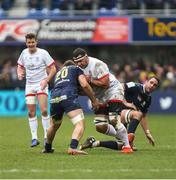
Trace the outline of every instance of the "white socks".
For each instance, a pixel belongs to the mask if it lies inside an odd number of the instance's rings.
[[[42,122],[44,133],[44,138],[47,138],[47,131],[50,126],[50,117],[48,116],[46,117],[42,116]]]
[[[124,125],[122,123],[119,129],[117,129],[116,134],[116,138],[117,138],[123,141],[124,142],[124,146],[126,146],[130,147],[128,139],[128,136],[127,131]]]
[[[28,118],[29,122],[30,129],[31,131],[32,139],[38,139],[37,133],[38,125],[37,117],[36,116],[32,118]],[[42,116],[42,122],[44,133],[44,138],[47,138],[47,130],[50,126],[50,117],[48,116],[46,117]]]
[[[35,117],[27,119],[29,120],[30,131],[31,130],[32,139],[38,139],[37,135],[37,131],[38,125],[37,117]]]
[[[107,130],[105,134],[109,135],[110,136],[116,137],[116,131],[114,127],[110,124],[107,124],[108,126]]]

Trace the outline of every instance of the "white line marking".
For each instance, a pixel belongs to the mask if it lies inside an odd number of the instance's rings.
[[[52,171],[48,169],[49,170],[45,169],[31,169],[27,170],[21,169],[0,169],[0,173],[11,173],[28,172],[36,173],[51,172],[59,172],[63,173],[68,172],[84,172],[88,173],[97,172],[102,172],[102,170],[83,169],[60,169],[52,170]],[[110,173],[117,172],[144,172],[144,171],[160,173],[161,172],[176,172],[176,169],[162,169],[156,168],[158,169],[115,169],[107,170],[105,171]]]

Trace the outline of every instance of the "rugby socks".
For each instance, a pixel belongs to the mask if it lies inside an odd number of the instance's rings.
[[[115,150],[118,150],[118,145],[116,141],[100,141],[100,143],[99,147],[103,147]]]
[[[132,119],[129,124],[128,129],[128,133],[133,133],[134,135],[137,128],[138,124],[139,126],[140,121],[136,119]]]
[[[38,139],[37,135],[37,131],[38,125],[37,117],[32,117],[34,118],[28,118],[29,122],[30,129],[31,131],[32,139]]]
[[[77,139],[72,139],[70,144],[70,148],[75,149],[77,149],[78,143],[79,143]]]
[[[117,131],[116,134],[116,138],[121,140],[124,144],[124,146],[130,146],[129,143],[127,132],[127,131],[124,125],[122,123],[121,126]]]
[[[107,130],[105,134],[109,135],[110,136],[116,137],[116,131],[114,127],[110,124],[107,124],[108,126]]]
[[[44,137],[46,140],[47,136],[47,130],[50,126],[50,117],[48,116],[46,117],[42,116],[42,122],[44,133]]]

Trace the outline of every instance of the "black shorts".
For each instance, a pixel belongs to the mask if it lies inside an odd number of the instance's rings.
[[[58,103],[51,103],[50,110],[50,114],[52,118],[56,121],[62,120],[63,116],[64,113],[68,113],[69,112],[77,109],[81,109],[81,107],[78,99],[77,97],[75,98],[70,98],[62,101]]]

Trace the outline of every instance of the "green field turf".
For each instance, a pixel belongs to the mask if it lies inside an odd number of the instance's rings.
[[[96,179],[112,179],[127,178],[134,179],[142,178],[163,179],[176,178],[176,116],[172,115],[153,115],[149,117],[149,123],[156,142],[155,148],[148,144],[140,126],[138,129],[136,139],[136,143],[135,143],[139,150],[132,154],[123,154],[117,151],[103,148],[94,148],[86,150],[89,154],[85,156],[70,156],[65,153],[69,145],[72,130],[72,126],[68,119],[65,118],[61,128],[57,133],[53,146],[56,148],[54,154],[42,154],[41,151],[43,148],[43,132],[41,126],[41,120],[39,126],[39,135],[41,143],[38,147],[32,148],[29,147],[30,143],[30,134],[28,124],[26,118],[18,117],[10,118],[0,117],[0,179],[9,178],[14,178],[18,179],[23,178],[27,179],[31,178],[50,179],[54,178],[57,179],[64,179],[68,178],[73,179],[87,179],[91,178]],[[92,116],[86,116],[86,130],[82,141],[84,141],[88,135],[93,135],[98,139],[113,139],[95,132]]]

